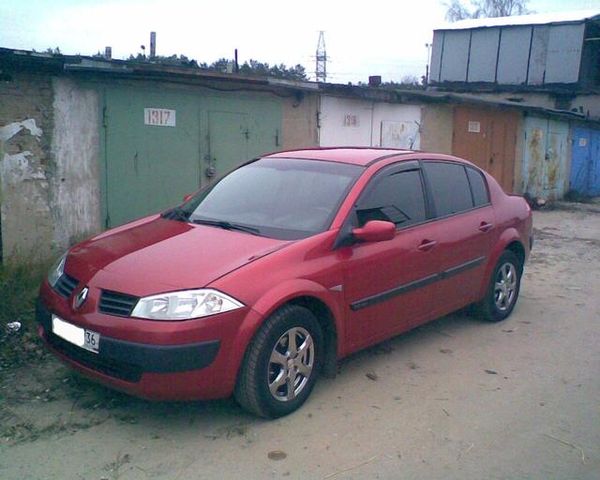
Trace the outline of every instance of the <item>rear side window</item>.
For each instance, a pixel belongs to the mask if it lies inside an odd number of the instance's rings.
[[[465,169],[462,165],[458,164],[442,162],[425,162],[425,169],[430,186],[436,209],[437,216],[439,217],[461,212],[473,208],[473,201],[471,195],[471,190]]]
[[[471,188],[473,196],[473,200],[476,207],[479,206],[488,204],[489,202],[488,190],[487,190],[485,181],[482,174],[478,171],[470,167],[466,167],[467,174]]]
[[[375,181],[373,188],[367,191],[364,197],[358,203],[357,214],[360,226],[371,220],[379,220],[390,221],[401,227],[426,220],[426,213],[423,186],[420,170],[410,170],[391,174]]]

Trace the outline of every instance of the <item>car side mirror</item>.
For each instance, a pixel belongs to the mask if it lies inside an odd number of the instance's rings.
[[[389,221],[371,220],[366,223],[363,227],[353,229],[352,232],[353,237],[357,240],[365,242],[376,242],[390,240],[394,238],[396,229],[395,224]]]
[[[184,203],[188,201],[192,198],[193,194],[188,194],[183,197],[183,201]]]

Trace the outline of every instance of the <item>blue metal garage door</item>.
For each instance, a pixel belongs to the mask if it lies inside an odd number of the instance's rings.
[[[573,129],[573,143],[570,182],[570,190],[582,195],[591,196],[600,196],[600,131],[578,127]]]

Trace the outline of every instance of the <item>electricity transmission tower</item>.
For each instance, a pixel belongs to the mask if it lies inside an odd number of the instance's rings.
[[[326,82],[327,78],[327,57],[325,43],[324,35],[324,31],[320,31],[319,36],[318,44],[316,52],[316,82]]]

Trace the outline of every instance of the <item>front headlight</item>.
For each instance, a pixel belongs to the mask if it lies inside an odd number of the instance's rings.
[[[155,320],[183,320],[202,317],[234,310],[243,307],[243,304],[231,297],[221,292],[210,289],[201,289],[175,292],[162,294],[141,298],[136,305],[130,316]]]
[[[64,272],[64,268],[67,255],[68,252],[65,252],[53,265],[47,275],[47,280],[51,287],[55,287],[57,282]]]

